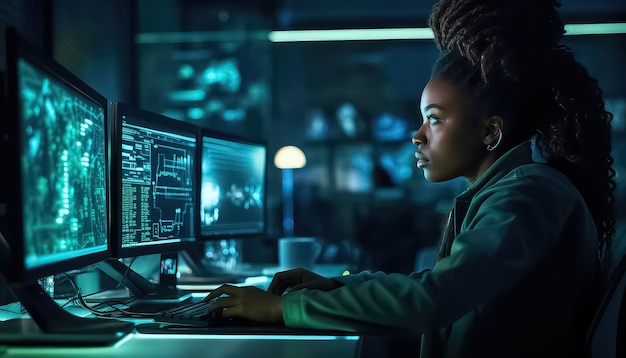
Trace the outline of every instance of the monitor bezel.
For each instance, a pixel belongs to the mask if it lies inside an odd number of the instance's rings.
[[[111,241],[107,241],[107,249],[101,251],[38,266],[31,268],[26,268],[25,261],[24,229],[22,224],[12,225],[16,223],[22,223],[24,218],[22,200],[23,179],[21,164],[21,147],[22,135],[20,129],[22,105],[20,101],[18,63],[21,58],[48,76],[78,95],[86,98],[103,108],[104,122],[105,168],[108,168],[109,156],[108,142],[107,138],[109,134],[108,111],[109,111],[107,98],[53,59],[32,45],[14,28],[8,27],[5,32],[6,38],[6,80],[5,84],[7,120],[0,121],[2,144],[2,152],[6,162],[10,168],[14,168],[14,175],[4,177],[3,182],[5,188],[13,188],[9,190],[4,190],[6,197],[1,200],[7,209],[2,212],[3,227],[2,232],[9,245],[11,260],[2,265],[5,278],[9,283],[34,281],[40,278],[82,268],[106,259],[110,257],[111,249]],[[107,229],[110,230],[110,216],[107,209]],[[109,183],[105,182],[106,189],[107,201]]]
[[[199,156],[198,146],[201,127],[188,123],[123,102],[111,102],[111,121],[112,125],[111,146],[111,177],[110,188],[111,192],[110,203],[111,227],[110,240],[112,247],[111,254],[113,258],[123,258],[182,251],[192,248],[198,240],[199,235],[198,220],[199,197],[198,174]],[[153,124],[155,129],[167,131],[178,134],[193,136],[196,141],[194,170],[193,177],[195,181],[192,185],[194,190],[195,210],[194,220],[195,230],[192,240],[166,244],[129,247],[123,248],[121,234],[121,209],[120,204],[122,199],[121,142],[122,116],[128,116],[143,122]]]
[[[199,230],[199,235],[198,240],[203,242],[219,240],[242,239],[247,240],[257,238],[264,238],[267,236],[268,224],[268,214],[267,193],[268,185],[267,181],[268,177],[268,170],[269,150],[267,141],[256,139],[247,138],[215,129],[206,128],[202,128],[200,135],[199,158],[198,183],[202,184],[202,167],[203,159],[204,138],[208,137],[228,141],[256,146],[263,146],[265,149],[265,167],[263,181],[263,229],[257,232],[244,232],[240,233],[236,232],[220,233],[203,233],[200,217],[200,212],[198,209],[197,222],[197,226]],[[198,203],[200,206],[200,199],[202,187],[198,189]]]

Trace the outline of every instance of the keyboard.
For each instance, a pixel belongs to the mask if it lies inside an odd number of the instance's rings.
[[[155,313],[154,317],[154,321],[159,322],[163,322],[197,326],[210,326],[210,320],[214,318],[215,315],[209,313],[209,307],[215,301],[211,300],[212,301],[202,301],[188,304],[184,304]]]
[[[162,311],[156,313],[153,318],[155,322],[198,327],[249,327],[263,325],[247,319],[236,317],[230,318],[222,317],[221,310],[209,313],[209,307],[216,299],[209,301],[203,301],[187,304],[185,304]]]

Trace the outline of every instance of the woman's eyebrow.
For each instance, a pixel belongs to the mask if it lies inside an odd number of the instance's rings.
[[[435,103],[433,103],[424,107],[423,112],[425,112],[433,108],[436,108],[442,110],[446,109],[442,106]]]

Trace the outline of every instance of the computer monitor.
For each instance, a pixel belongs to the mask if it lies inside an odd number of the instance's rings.
[[[113,132],[112,138],[111,199],[113,258],[122,258],[156,254],[162,254],[161,273],[157,287],[129,271],[129,267],[116,260],[108,260],[106,264],[115,266],[113,272],[100,265],[109,275],[120,280],[138,296],[153,295],[163,298],[165,293],[178,297],[180,293],[175,288],[177,257],[178,252],[187,248],[196,241],[197,233],[197,146],[199,127],[124,103],[114,102],[112,106]]]
[[[204,128],[201,133],[201,160],[199,199],[200,208],[199,213],[200,242],[206,244],[210,241],[261,238],[265,236],[266,228],[266,177],[267,147],[264,142],[249,140],[222,132]],[[224,251],[228,252],[225,256],[234,254],[224,244],[228,241],[221,241],[216,252],[210,257],[205,256],[204,247],[186,252],[184,258],[193,274],[179,277],[179,283],[191,285],[239,281],[247,276],[219,265],[225,257]]]
[[[216,131],[204,130],[202,136],[200,205],[200,235],[202,239],[216,239],[264,235],[265,232],[266,216],[265,194],[266,184],[267,147],[264,143],[247,140]]]
[[[109,343],[120,338],[120,333],[128,333],[133,327],[131,323],[95,318],[80,318],[59,307],[38,283],[38,279],[87,266],[110,257],[108,222],[108,170],[107,166],[108,106],[106,98],[57,63],[34,48],[11,27],[6,32],[6,113],[0,122],[0,136],[3,170],[0,202],[2,274],[33,320],[4,321],[0,326],[0,340],[8,339],[13,343],[33,338],[24,331],[25,324],[49,334],[45,338],[56,337],[51,342],[60,344],[70,332],[74,341],[83,339],[81,343]]]

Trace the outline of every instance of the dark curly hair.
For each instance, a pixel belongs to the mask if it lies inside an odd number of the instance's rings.
[[[433,75],[465,86],[487,112],[512,120],[506,122],[508,138],[502,149],[507,149],[537,134],[541,137],[548,155],[548,164],[563,172],[581,192],[592,215],[598,232],[600,254],[608,255],[615,230],[614,204],[615,174],[611,152],[611,126],[612,114],[606,111],[602,92],[597,82],[577,60],[569,48],[560,44],[564,31],[564,25],[557,12],[558,2],[549,0],[441,0],[434,5],[428,22],[434,33],[435,43],[442,54],[433,68]]]

